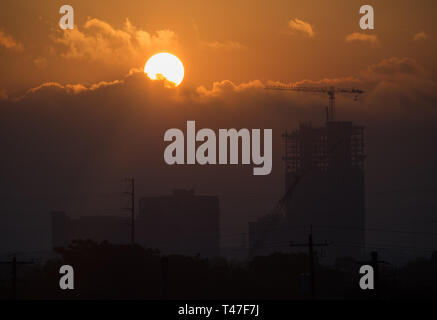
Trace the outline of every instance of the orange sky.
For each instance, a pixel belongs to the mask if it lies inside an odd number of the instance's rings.
[[[200,85],[210,87],[214,81],[229,80],[238,83],[256,79],[261,80],[299,81],[305,79],[317,80],[327,78],[354,76],[370,65],[391,57],[410,57],[430,72],[430,76],[435,80],[437,72],[435,60],[437,54],[435,13],[437,8],[434,1],[372,1],[375,11],[375,30],[363,32],[358,28],[359,12],[362,1],[341,0],[329,1],[222,1],[218,2],[196,1],[146,1],[128,0],[85,1],[79,0],[69,2],[75,10],[75,31],[61,31],[58,26],[59,8],[64,1],[47,1],[3,0],[0,5],[0,38],[15,42],[15,46],[5,46],[4,41],[0,43],[0,90],[9,94],[50,81],[62,83],[90,83],[120,79],[132,68],[143,67],[148,57],[159,51],[168,51],[180,57],[186,68],[185,86],[194,88]],[[291,29],[288,22],[298,19],[310,25],[314,33],[312,37]],[[377,43],[362,41],[346,42],[347,35],[360,32],[377,37]],[[130,42],[124,42],[129,35],[133,36]],[[423,31],[424,37],[414,37]],[[144,39],[143,46],[136,43]],[[140,38],[146,34],[149,39]],[[127,18],[130,24],[126,26]]]
[[[285,129],[293,131],[301,120],[313,120],[317,125],[323,122],[327,97],[293,92],[280,93],[263,90],[263,84],[270,81],[315,83],[325,85],[356,86],[366,91],[356,104],[350,97],[338,96],[336,102],[338,120],[350,120],[366,127],[366,191],[367,222],[371,225],[385,225],[403,219],[408,222],[418,217],[424,220],[435,213],[436,152],[437,86],[435,1],[390,0],[366,2],[375,8],[375,31],[359,30],[359,9],[363,2],[352,0],[318,1],[211,1],[77,0],[67,2],[74,7],[76,29],[64,32],[58,27],[59,9],[64,1],[1,0],[0,5],[0,146],[3,168],[0,191],[4,198],[4,212],[48,213],[55,208],[78,214],[108,213],[105,208],[122,208],[117,197],[103,200],[97,195],[107,192],[106,187],[120,192],[119,178],[132,175],[137,178],[140,195],[166,194],[176,187],[197,189],[199,193],[220,195],[223,229],[247,230],[247,221],[269,212],[284,191],[281,134]],[[255,179],[246,167],[169,167],[164,164],[162,136],[167,128],[182,128],[187,120],[195,120],[199,127],[218,128],[273,128],[274,161],[272,175]],[[147,58],[160,51],[167,51],[179,56],[185,66],[185,79],[177,89],[169,89],[147,79],[143,73],[129,70],[143,68]],[[306,31],[292,30],[296,24]],[[428,188],[435,193],[423,193]],[[42,218],[40,224],[48,227]]]

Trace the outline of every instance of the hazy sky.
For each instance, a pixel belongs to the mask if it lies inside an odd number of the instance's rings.
[[[0,229],[6,248],[8,243],[48,243],[48,232],[41,238],[41,230],[48,230],[48,212],[57,208],[74,214],[119,213],[123,205],[123,177],[134,175],[138,180],[139,195],[168,193],[174,187],[196,188],[202,194],[220,195],[223,230],[247,231],[247,221],[269,212],[283,192],[281,131],[294,128],[303,120],[313,120],[317,126],[323,122],[327,96],[270,92],[263,89],[263,84],[274,81],[363,88],[366,93],[355,103],[352,98],[338,97],[337,104],[339,120],[351,120],[366,127],[366,185],[367,221],[368,225],[408,224],[413,220],[427,224],[437,208],[435,181],[437,177],[435,142],[437,138],[437,86],[435,1],[372,1],[375,11],[375,30],[362,31],[358,25],[361,1],[219,1],[69,1],[75,10],[75,30],[62,31],[58,26],[60,1],[3,0],[0,4],[0,146],[2,154]],[[163,134],[167,128],[184,128],[186,120],[195,120],[199,127],[222,128],[272,128],[274,147],[273,171],[269,177],[253,177],[250,167],[169,167],[163,163]],[[178,88],[164,88],[162,83],[149,81],[141,71],[150,56],[162,50],[178,55],[185,67],[185,79]],[[20,231],[28,221],[27,233]]]
[[[212,81],[229,80],[239,83],[257,79],[264,80],[297,81],[304,79],[318,80],[324,78],[342,77],[355,75],[368,65],[393,56],[413,58],[430,71],[434,80],[436,72],[435,59],[437,52],[435,38],[436,23],[435,19],[436,1],[370,1],[375,10],[375,30],[363,32],[359,27],[359,11],[362,1],[347,0],[321,1],[223,1],[217,2],[195,1],[143,1],[139,0],[69,1],[75,10],[75,30],[63,32],[58,26],[60,6],[65,2],[45,0],[37,1],[5,0],[1,2],[0,27],[4,35],[11,37],[20,47],[7,49],[0,45],[1,68],[0,87],[12,92],[48,81],[57,81],[63,83],[78,83],[120,79],[132,68],[143,67],[146,60],[153,54],[161,50],[169,51],[179,56],[186,67],[185,86],[211,85]],[[308,24],[312,30],[312,35],[290,28],[290,21],[296,19]],[[346,37],[353,33],[361,33],[376,37],[376,41],[346,41]],[[85,24],[92,19],[97,23]],[[127,19],[130,25],[130,32],[126,24]]]

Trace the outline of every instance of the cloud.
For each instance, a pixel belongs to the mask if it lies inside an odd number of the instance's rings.
[[[213,42],[201,42],[204,47],[216,50],[239,51],[238,50],[248,49],[247,48],[247,47],[239,42],[235,41],[229,41],[221,42],[215,41]]]
[[[428,37],[428,35],[424,32],[422,31],[417,33],[413,36],[413,40],[418,41],[422,40],[426,40]]]
[[[34,64],[37,69],[45,69],[47,67],[48,63],[46,58],[44,57],[38,57],[40,58],[35,58],[33,61]]]
[[[8,49],[19,52],[23,51],[23,49],[24,49],[22,44],[14,39],[11,35],[6,34],[3,30],[0,29],[0,45],[3,46]]]
[[[304,120],[314,120],[315,125],[322,123],[328,98],[325,94],[269,91],[264,89],[265,82],[258,80],[241,83],[224,80],[196,88],[182,87],[168,89],[162,82],[149,80],[141,70],[133,70],[124,77],[106,82],[67,84],[48,82],[27,90],[18,100],[12,96],[0,102],[3,115],[0,119],[2,162],[6,170],[0,182],[0,190],[5,194],[15,189],[30,199],[36,194],[46,194],[53,197],[45,202],[42,211],[47,212],[55,207],[69,208],[71,193],[81,198],[79,212],[86,205],[89,194],[102,193],[109,183],[116,184],[119,178],[133,173],[143,187],[141,194],[169,192],[169,188],[190,186],[214,194],[238,194],[249,185],[260,192],[272,192],[271,185],[277,186],[273,193],[282,193],[282,154],[281,133],[286,129],[295,129]],[[435,123],[437,119],[437,85],[417,62],[411,58],[391,57],[369,66],[359,74],[333,78],[296,81],[296,85],[360,87],[366,93],[355,103],[352,96],[340,95],[336,97],[338,120],[350,120],[366,126],[366,148],[382,147],[380,153],[370,150],[368,172],[378,172],[379,168],[392,168],[394,162],[401,172],[410,168],[400,168],[400,157],[394,145],[401,150],[408,150],[408,166],[431,162],[428,152],[420,149],[425,143],[421,136],[436,140]],[[166,166],[162,158],[164,148],[163,133],[170,128],[184,128],[187,120],[195,120],[197,128],[272,128],[274,136],[274,162],[272,175],[263,180],[254,180],[249,169],[239,166],[231,167]],[[382,171],[381,180],[373,183],[385,183],[387,178]],[[435,160],[428,168],[435,174]],[[57,196],[66,198],[64,203]]]
[[[101,62],[111,64],[129,64],[132,68],[132,63],[142,61],[147,54],[153,51],[162,50],[166,50],[173,48],[177,45],[176,36],[175,32],[168,30],[159,30],[152,34],[136,27],[127,19],[122,29],[116,29],[106,22],[95,18],[87,21],[81,30],[78,26],[74,30],[60,31],[60,36],[54,38],[55,44],[60,47],[60,54],[63,58],[68,59],[84,60]]]
[[[8,98],[7,92],[6,89],[0,89],[0,100],[7,100]]]
[[[49,101],[53,99],[57,101],[58,99],[65,100],[69,97],[75,97],[75,99],[86,99],[93,94],[99,95],[104,93],[109,94],[120,91],[128,95],[127,91],[132,90],[132,94],[146,93],[149,99],[153,96],[159,96],[161,100],[165,98],[168,99],[173,99],[174,95],[180,91],[174,90],[166,85],[168,81],[164,80],[151,81],[144,73],[142,69],[132,68],[123,78],[110,81],[104,81],[88,84],[82,83],[64,84],[52,81],[43,83],[27,90],[23,93],[8,97],[5,93],[4,98],[16,103],[24,103],[27,101]]]
[[[359,41],[363,42],[367,42],[373,45],[377,45],[379,42],[378,38],[376,35],[372,35],[361,33],[356,32],[346,36],[346,41],[348,42]]]
[[[383,60],[375,64],[369,66],[363,71],[360,73],[367,79],[371,79],[375,81],[385,80],[390,79],[395,79],[399,77],[410,76],[418,78],[426,78],[427,73],[424,67],[420,65],[417,61],[411,58],[405,57],[391,57]]]
[[[308,23],[302,20],[295,18],[294,20],[290,20],[288,24],[290,28],[294,31],[300,32],[311,38],[315,36],[315,34],[313,30],[313,27]]]
[[[437,102],[437,84],[430,76],[428,71],[414,59],[407,57],[391,57],[369,66],[361,72],[360,77],[366,82],[372,85],[371,90],[368,95],[368,103],[377,106],[381,106],[385,111],[392,110],[393,117],[399,117],[400,114],[404,115],[416,116],[422,114],[435,115]]]
[[[174,188],[195,188],[199,194],[220,195],[221,217],[232,220],[244,211],[250,212],[253,217],[267,213],[283,192],[283,143],[280,135],[286,130],[295,130],[301,121],[312,120],[315,127],[323,124],[328,97],[324,94],[269,91],[264,89],[264,83],[258,80],[240,83],[225,80],[196,88],[184,87],[169,89],[161,82],[149,80],[140,69],[114,81],[70,84],[48,82],[24,92],[22,99],[0,100],[0,147],[3,171],[0,186],[5,212],[49,212],[56,208],[82,215],[108,214],[106,210],[123,207],[119,196],[123,177],[136,176],[139,196],[166,194]],[[414,191],[416,187],[432,186],[437,173],[435,148],[437,112],[437,87],[417,61],[406,57],[392,57],[370,65],[360,73],[343,77],[296,81],[296,85],[338,86],[363,88],[366,93],[355,103],[352,96],[337,95],[336,100],[337,118],[365,126],[366,164],[366,187],[372,190],[383,190],[406,185],[411,189],[410,197],[420,199],[415,207],[419,207],[424,195]],[[163,160],[163,153],[167,143],[163,141],[164,132],[170,128],[180,128],[184,133],[187,120],[195,120],[197,129],[210,128],[217,132],[218,128],[269,128],[273,130],[273,170],[271,175],[257,179],[253,178],[251,166],[167,166]],[[421,213],[411,210],[412,204],[404,205],[400,196],[394,201],[377,202],[383,209],[396,204],[397,213],[416,215]]]
[[[317,80],[313,80],[307,79],[297,81],[287,85],[296,86],[323,86],[321,87],[330,86],[350,86],[357,85],[362,83],[362,80],[360,78],[352,76],[348,76],[346,77],[330,78],[326,78]],[[285,83],[271,81],[267,84],[274,85],[282,85]]]
[[[280,93],[276,92],[268,92],[264,89],[266,84],[282,84],[274,81],[263,82],[258,80],[237,84],[229,80],[223,80],[212,83],[210,87],[201,85],[196,88],[187,88],[167,89],[162,81],[150,81],[141,69],[132,69],[125,77],[111,81],[103,81],[92,84],[63,84],[55,82],[47,82],[30,89],[18,96],[8,96],[4,90],[1,95],[3,100],[16,101],[55,101],[67,99],[71,96],[76,96],[80,100],[87,100],[91,96],[97,95],[103,100],[103,94],[109,98],[116,93],[120,93],[128,101],[137,101],[147,105],[146,109],[156,104],[162,105],[164,109],[179,108],[186,109],[189,104],[189,109],[199,106],[212,106],[216,108],[249,109],[253,106],[258,106],[264,113],[271,109],[276,110],[284,108],[295,108],[305,113],[309,103],[319,108],[326,103],[324,95],[312,95],[295,92]],[[295,86],[320,86],[353,87],[365,90],[364,99],[373,99],[370,107],[374,110],[381,106],[381,111],[393,108],[421,109],[434,110],[437,99],[437,85],[432,79],[426,69],[413,59],[406,57],[390,57],[368,66],[357,75],[313,80],[305,79],[291,83]],[[99,101],[94,103],[105,105],[105,101]],[[117,101],[121,98],[113,98]],[[121,105],[125,104],[124,100]]]
[[[219,97],[224,95],[227,93],[242,92],[246,92],[250,90],[255,90],[264,89],[265,85],[259,80],[250,81],[246,83],[242,83],[237,85],[232,82],[233,81],[227,80],[222,80],[224,81],[214,82],[211,89],[207,89],[206,87],[202,86],[197,87],[196,92],[200,97]]]
[[[123,80],[115,80],[110,82],[106,81],[103,81],[87,86],[83,84],[67,84],[63,85],[59,83],[55,82],[47,82],[40,85],[36,87],[32,88],[27,91],[27,94],[37,94],[41,92],[50,92],[50,91],[54,92],[58,91],[63,92],[67,94],[77,94],[88,91],[94,91],[104,87],[113,86],[119,84],[123,82]]]

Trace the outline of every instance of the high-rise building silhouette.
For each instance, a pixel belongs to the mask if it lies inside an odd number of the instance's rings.
[[[327,240],[333,244],[329,249],[331,256],[360,256],[364,245],[364,227],[365,209],[364,186],[364,146],[363,127],[355,125],[351,122],[329,121],[322,127],[313,127],[311,122],[301,123],[298,130],[284,133],[285,188],[286,192],[285,203],[283,213],[265,216],[249,224],[250,242],[252,254],[256,254],[270,252],[279,249],[271,243],[283,244],[283,248],[287,248],[289,241],[303,241],[307,239],[311,226],[316,240],[321,241]]]
[[[166,254],[177,254],[209,256],[219,256],[220,240],[219,232],[220,224],[219,198],[215,196],[205,196],[195,195],[194,190],[174,190],[172,195],[152,197],[144,197],[139,200],[139,212],[137,224],[140,239],[137,241],[147,247],[157,248]]]

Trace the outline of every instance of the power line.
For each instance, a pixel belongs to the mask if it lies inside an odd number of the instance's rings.
[[[310,288],[311,298],[314,299],[316,298],[316,291],[314,263],[314,247],[321,247],[328,246],[328,244],[326,241],[323,243],[314,243],[312,237],[312,229],[311,227],[310,233],[308,237],[308,243],[300,244],[296,244],[292,242],[290,242],[290,247],[303,247],[308,246],[309,263],[310,273]]]

